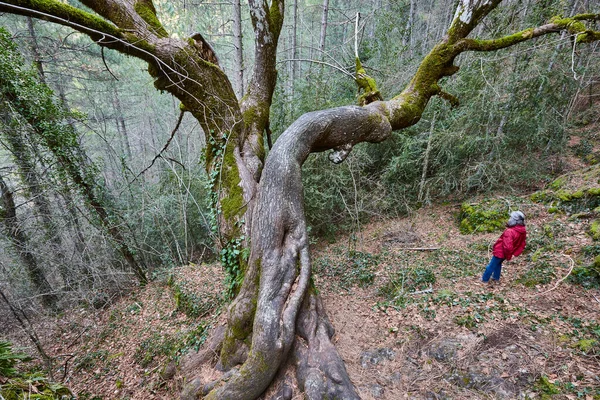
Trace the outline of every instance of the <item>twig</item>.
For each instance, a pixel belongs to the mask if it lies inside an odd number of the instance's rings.
[[[67,344],[67,349],[72,347],[79,339],[84,333],[88,331],[90,327],[84,327],[86,328],[82,330],[68,346]]]
[[[438,250],[441,248],[439,247],[416,247],[412,248],[398,248],[398,250],[417,251],[433,251]]]
[[[107,70],[113,77],[116,81],[120,81],[119,80],[112,72],[108,66],[106,61],[105,58],[104,51],[104,47],[101,46],[101,57],[105,67],[106,67]]]
[[[163,148],[160,151],[153,159],[148,167],[147,167],[138,174],[130,183],[130,184],[134,182],[139,177],[152,167],[157,159],[162,157],[162,153],[167,149],[170,144],[182,121],[185,111],[181,110],[175,127],[171,133],[170,137],[167,141]]]
[[[426,289],[418,291],[412,292],[410,293],[411,295],[418,294],[432,293],[433,291],[433,287],[431,286],[427,289]]]
[[[358,50],[358,31],[360,16],[360,12],[357,12],[355,22],[355,31],[354,44],[355,54],[355,58],[359,59]]]
[[[555,289],[557,288],[559,284],[567,278],[571,273],[574,268],[575,263],[571,257],[565,254],[561,253],[561,255],[568,257],[571,263],[571,266],[568,272],[564,277],[557,281],[555,285],[550,289],[541,293],[535,295],[542,295],[554,290]]]
[[[76,355],[74,354],[68,354],[69,357],[66,359],[64,364],[63,371],[63,376],[61,380],[61,382],[65,382],[68,372],[68,364],[71,359]]]

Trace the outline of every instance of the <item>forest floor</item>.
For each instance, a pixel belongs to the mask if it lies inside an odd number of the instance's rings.
[[[480,285],[479,278],[490,256],[490,248],[499,232],[462,235],[457,227],[458,204],[422,208],[409,217],[366,225],[357,233],[339,239],[336,243],[316,246],[312,255],[316,282],[336,331],[335,342],[363,399],[447,399],[528,398],[600,398],[600,289],[587,289],[564,278],[580,265],[592,262],[585,251],[595,245],[588,232],[590,218],[573,218],[564,213],[549,213],[547,205],[532,203],[528,198],[504,196],[503,200],[527,214],[528,244],[525,254],[505,264],[500,285]],[[183,380],[172,368],[185,351],[199,345],[214,326],[223,322],[222,273],[218,265],[193,265],[182,267],[102,309],[79,309],[53,320],[41,320],[36,328],[48,353],[57,357],[55,378],[61,378],[82,399],[176,399]]]
[[[524,254],[504,264],[501,283],[489,286],[478,281],[491,255],[491,246],[501,232],[462,234],[459,229],[460,203],[423,207],[408,217],[363,225],[359,231],[338,238],[335,243],[315,243],[312,252],[314,278],[336,332],[334,341],[354,382],[363,399],[515,399],[519,398],[600,399],[600,288],[583,286],[575,280],[585,281],[596,256],[600,255],[600,241],[595,241],[590,232],[599,214],[597,204],[581,203],[600,187],[600,169],[598,165],[571,172],[553,182],[543,196],[544,203],[533,202],[530,196],[501,196],[493,200],[524,212],[527,217],[528,245]],[[223,323],[225,311],[223,273],[218,264],[180,266],[99,310],[88,308],[75,309],[56,318],[32,321],[47,353],[55,357],[54,379],[64,382],[81,399],[177,399],[184,379],[176,367],[187,351],[199,348],[215,327]],[[10,339],[17,345],[28,345],[25,337],[16,333]],[[483,204],[488,200],[474,197],[469,203]]]

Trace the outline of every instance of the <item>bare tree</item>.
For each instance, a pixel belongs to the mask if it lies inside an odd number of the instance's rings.
[[[13,194],[2,176],[0,176],[0,219],[4,226],[6,235],[11,241],[23,264],[32,283],[41,299],[42,304],[48,308],[56,310],[58,306],[58,297],[52,288],[45,275],[43,270],[37,261],[29,246],[29,241],[24,231],[21,227],[17,216],[15,203]]]
[[[496,51],[540,36],[568,30],[580,44],[600,39],[600,33],[588,29],[584,23],[600,18],[599,14],[583,14],[568,18],[556,18],[543,25],[495,39],[480,39],[468,37],[486,16],[500,4],[501,0],[461,0],[447,32],[424,59],[407,87],[390,100],[372,102],[363,107],[349,106],[308,113],[299,118],[278,139],[263,166],[264,153],[263,134],[268,128],[270,107],[276,79],[275,55],[283,18],[283,0],[261,1],[249,0],[249,9],[255,35],[255,68],[247,93],[239,104],[229,80],[221,69],[213,49],[198,34],[185,40],[170,37],[160,22],[150,0],[135,1],[127,0],[83,1],[95,14],[53,0],[39,1],[0,1],[0,11],[47,19],[83,32],[99,44],[140,58],[148,62],[157,88],[172,93],[199,122],[207,136],[206,167],[211,178],[220,239],[225,267],[236,275],[237,295],[230,308],[218,366],[227,371],[223,378],[211,383],[194,380],[184,392],[192,398],[202,395],[209,399],[256,399],[273,384],[281,387],[280,398],[292,398],[291,388],[280,382],[278,371],[286,366],[291,354],[300,390],[310,399],[336,398],[355,399],[358,395],[332,342],[333,330],[316,289],[310,283],[311,268],[302,194],[301,166],[310,153],[332,150],[330,161],[342,162],[356,144],[363,142],[382,142],[393,132],[418,123],[432,96],[439,96],[456,104],[458,99],[442,90],[440,80],[459,72],[454,60],[461,54],[470,51]],[[241,249],[250,247],[249,259]]]

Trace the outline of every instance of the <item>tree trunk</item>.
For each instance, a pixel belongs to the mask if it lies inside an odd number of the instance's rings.
[[[234,42],[233,44],[235,49],[234,56],[234,86],[237,97],[240,99],[244,96],[244,72],[243,57],[242,24],[241,5],[240,0],[233,0],[233,30]]]
[[[321,53],[320,55],[320,59],[323,59],[323,54],[325,50],[326,35],[328,20],[329,0],[323,0],[323,4],[322,6],[323,10],[322,12],[321,27],[319,45],[319,49]]]
[[[34,61],[34,64],[37,70],[39,78],[40,78],[41,82],[45,83],[45,75],[43,65],[39,51],[39,47],[37,41],[37,36],[34,27],[34,23],[33,18],[27,16],[27,23],[28,29],[30,36],[30,45]]]
[[[116,86],[113,86],[113,103],[115,115],[115,121],[118,134],[119,132],[121,142],[123,143],[124,151],[127,156],[128,160],[132,160],[132,153],[127,130],[119,96]]]
[[[16,208],[13,195],[2,176],[0,176],[0,189],[1,201],[0,218],[4,225],[6,234],[12,243],[19,256],[36,291],[40,296],[43,306],[57,311],[58,305],[58,299],[46,277],[43,270],[38,264],[35,257],[29,247],[27,236],[20,226],[16,213]]]
[[[50,201],[38,175],[36,164],[33,159],[33,155],[31,150],[24,140],[24,132],[12,130],[7,128],[2,130],[3,135],[13,156],[14,161],[17,166],[22,183],[25,185],[25,192],[34,204],[37,215],[41,221],[46,237],[50,244],[51,250],[49,257],[58,268],[64,284],[66,288],[70,288],[72,274],[65,263],[67,259],[64,252],[64,247],[60,231],[55,221],[54,214],[50,205]]]

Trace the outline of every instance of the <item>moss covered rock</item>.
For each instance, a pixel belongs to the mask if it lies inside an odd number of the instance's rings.
[[[591,224],[588,233],[592,238],[594,241],[600,240],[600,221],[598,220],[594,220]]]
[[[498,200],[489,200],[476,204],[462,203],[459,218],[459,223],[460,233],[467,234],[478,232],[491,232],[503,230],[508,219],[509,214],[505,203]]]

